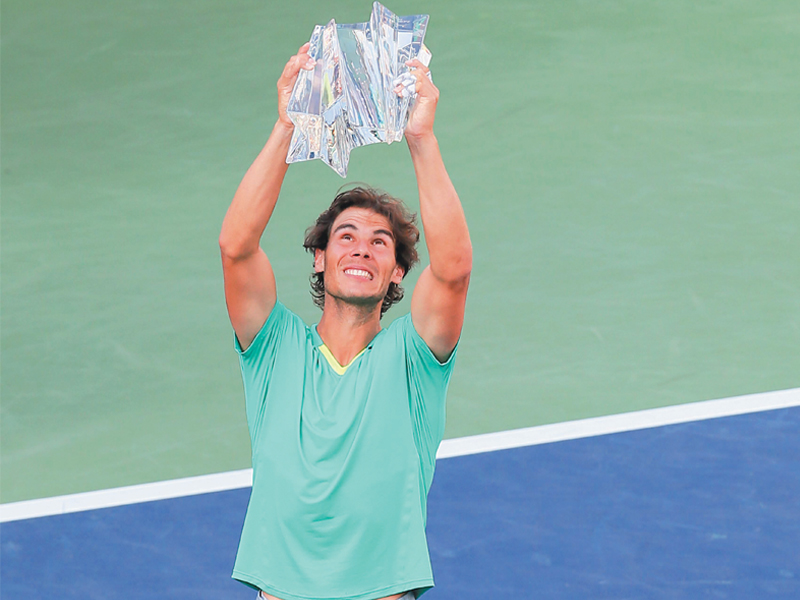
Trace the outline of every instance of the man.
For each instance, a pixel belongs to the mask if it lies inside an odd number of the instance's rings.
[[[276,203],[287,168],[285,160],[294,127],[285,110],[300,68],[314,68],[306,44],[290,59],[278,81],[279,117],[265,146],[242,180],[225,218],[220,237],[226,299],[242,367],[253,459],[254,483],[233,576],[256,589],[266,600],[411,600],[433,585],[425,534],[426,500],[433,473],[435,454],[443,435],[445,395],[462,326],[471,265],[471,244],[461,204],[443,163],[432,127],[439,93],[420,61],[411,61],[418,97],[405,132],[418,183],[422,219],[430,260],[414,289],[410,314],[381,329],[383,311],[402,297],[401,281],[416,260],[417,228],[400,202],[366,187],[342,192],[308,232],[305,246],[314,253],[313,295],[324,312],[316,328],[307,326],[278,301],[272,268],[259,243]]]

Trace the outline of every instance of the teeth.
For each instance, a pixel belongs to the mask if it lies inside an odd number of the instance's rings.
[[[363,270],[357,269],[346,269],[345,273],[354,275],[367,278],[372,279],[372,277],[369,272]]]

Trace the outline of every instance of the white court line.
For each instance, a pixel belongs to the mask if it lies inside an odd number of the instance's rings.
[[[452,439],[443,441],[437,454],[437,459],[487,452],[636,430],[791,407],[800,406],[800,388],[790,389],[665,407],[526,428]]]
[[[439,459],[603,435],[790,407],[800,406],[800,388],[790,389],[639,411],[446,440],[442,442],[437,455]],[[6,522],[166,499],[250,487],[252,483],[252,468],[236,471],[46,498],[4,504],[0,505],[0,522]]]
[[[142,484],[10,503],[0,505],[0,523],[10,521],[98,509],[201,494],[247,487],[252,486],[252,469],[234,471]]]

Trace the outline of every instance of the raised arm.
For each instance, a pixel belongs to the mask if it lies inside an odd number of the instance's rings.
[[[313,62],[308,55],[308,43],[287,63],[277,83],[279,116],[266,144],[243,178],[224,219],[219,240],[222,258],[226,301],[230,319],[241,347],[246,350],[263,325],[275,305],[277,297],[274,274],[268,258],[260,246],[260,239],[272,215],[287,169],[286,157],[294,127],[286,112],[289,98],[300,69],[313,67]]]
[[[416,89],[418,96],[405,132],[418,184],[422,222],[430,261],[417,282],[412,298],[411,308],[412,320],[417,331],[439,360],[444,361],[450,356],[459,338],[463,323],[467,292],[472,265],[472,249],[465,217],[459,198],[446,170],[433,129],[433,125],[439,92],[427,75],[429,69],[415,59],[409,62],[417,79]]]

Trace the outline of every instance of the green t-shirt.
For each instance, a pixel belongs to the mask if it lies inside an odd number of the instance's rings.
[[[455,350],[447,362],[440,363],[413,327],[410,314],[399,318],[372,340],[366,349],[343,370],[328,353],[316,330],[278,302],[254,340],[244,353],[236,341],[244,383],[247,419],[252,444],[253,486],[232,577],[285,600],[369,600],[414,589],[421,593],[434,585],[425,535],[427,493],[433,478],[436,451],[442,439],[445,422],[445,397],[454,362]]]

